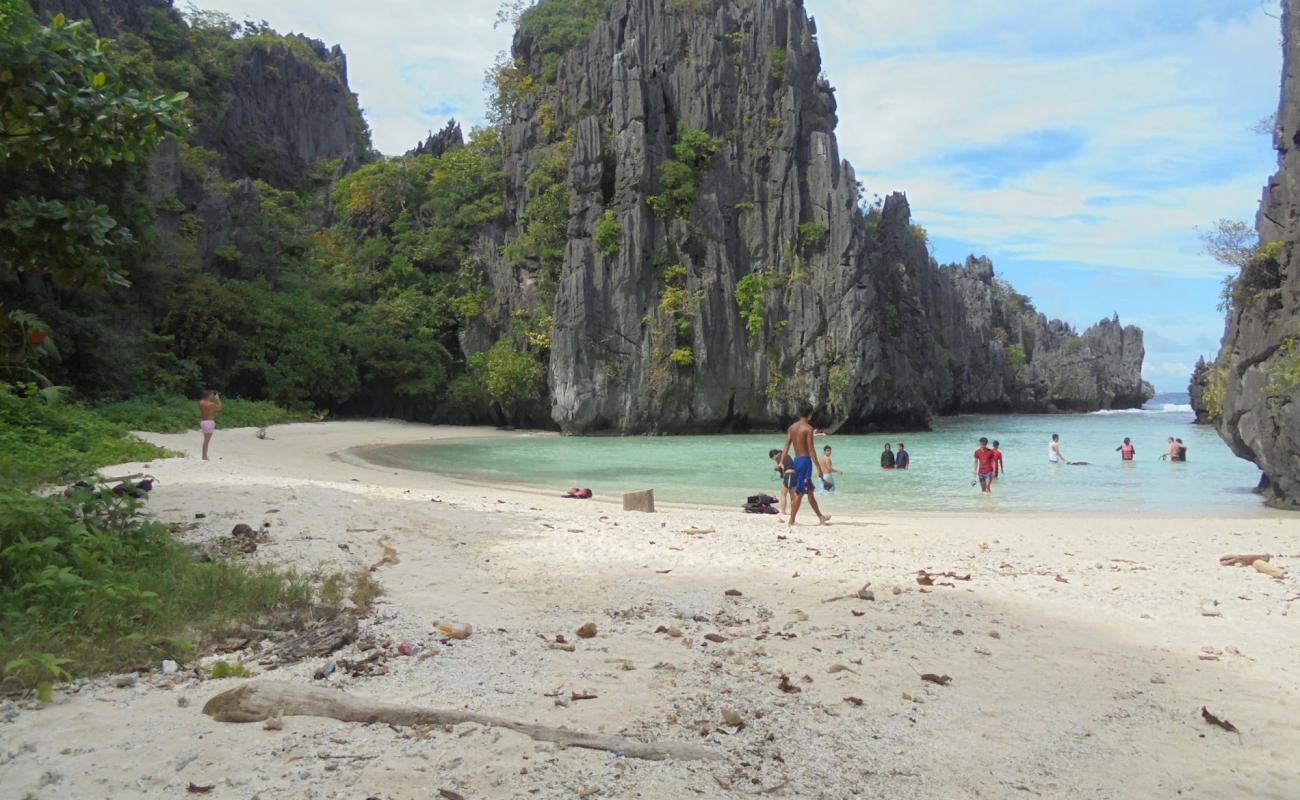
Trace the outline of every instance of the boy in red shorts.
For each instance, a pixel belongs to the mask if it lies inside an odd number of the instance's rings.
[[[979,442],[979,447],[974,454],[974,473],[978,480],[983,493],[991,493],[991,484],[996,468],[996,453],[988,447],[988,441],[987,437],[980,437]]]

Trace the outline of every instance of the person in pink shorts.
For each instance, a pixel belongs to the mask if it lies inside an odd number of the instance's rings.
[[[205,390],[199,402],[199,409],[201,421],[200,426],[203,435],[202,454],[202,460],[209,460],[208,452],[210,441],[216,428],[214,415],[222,410],[222,406],[219,393],[211,390]]]

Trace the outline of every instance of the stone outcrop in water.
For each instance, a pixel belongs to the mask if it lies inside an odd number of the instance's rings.
[[[814,25],[798,0],[760,0],[678,3],[667,0],[612,0],[608,16],[556,63],[548,63],[542,44],[521,29],[513,43],[515,62],[534,77],[553,69],[555,80],[517,98],[504,125],[508,205],[516,223],[485,234],[480,258],[494,294],[488,311],[463,337],[466,352],[483,351],[521,318],[552,315],[547,407],[534,416],[569,431],[711,431],[773,425],[788,419],[803,400],[815,400],[825,409],[829,426],[845,429],[924,426],[932,413],[961,410],[1080,410],[1139,405],[1152,393],[1141,377],[1142,331],[1106,319],[1080,336],[1060,321],[1049,321],[1000,281],[985,258],[939,268],[902,194],[866,210],[853,168],[838,156],[835,91],[824,78]],[[542,177],[558,156],[566,161],[568,227],[559,264],[513,253],[550,184]]]
[[[1235,454],[1256,463],[1270,479],[1263,492],[1272,505],[1300,510],[1300,246],[1300,96],[1300,19],[1291,2],[1283,2],[1282,24],[1284,57],[1281,97],[1275,128],[1275,146],[1279,155],[1279,169],[1266,186],[1255,224],[1266,257],[1251,261],[1238,278],[1217,368],[1221,380],[1222,407],[1214,424]]]

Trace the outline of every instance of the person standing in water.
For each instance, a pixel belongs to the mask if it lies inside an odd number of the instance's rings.
[[[1000,443],[997,439],[992,442],[992,448],[995,458],[995,465],[994,478],[1000,477],[1004,472],[1003,459],[1003,455],[1000,449]]]
[[[1135,448],[1131,443],[1130,437],[1125,437],[1122,444],[1115,450],[1121,453],[1122,460],[1126,462],[1130,462],[1134,460]]]
[[[1049,462],[1054,464],[1067,463],[1061,451],[1058,434],[1054,433],[1051,436],[1051,441],[1049,445]]]
[[[805,495],[822,525],[830,521],[830,517],[821,513],[816,501],[812,473],[815,467],[818,478],[824,478],[824,472],[818,459],[813,443],[814,429],[811,423],[814,409],[809,402],[800,407],[800,417],[788,428],[786,442],[780,456],[783,462],[792,447],[795,453],[794,463],[795,475],[794,494],[788,526],[793,529],[802,500]]]
[[[980,437],[979,446],[974,455],[974,476],[978,480],[982,493],[991,494],[991,485],[995,470],[996,458],[992,449],[988,448],[988,441],[987,437]]]
[[[199,401],[200,427],[203,435],[202,446],[202,460],[209,460],[209,444],[216,428],[214,415],[222,410],[222,406],[219,393],[211,390],[206,390]]]
[[[1187,448],[1182,439],[1177,437],[1175,440],[1175,453],[1173,460],[1181,462],[1187,462]]]
[[[1160,455],[1160,460],[1164,460],[1168,459],[1177,460],[1177,447],[1175,437],[1170,436],[1167,440],[1167,453]]]
[[[905,446],[903,442],[898,442],[897,449],[895,456],[895,468],[901,470],[907,470],[910,463],[910,454],[905,450]]]
[[[881,458],[881,468],[888,470],[895,469],[896,461],[895,457],[892,451],[890,443],[885,443]]]
[[[832,460],[832,448],[828,445],[823,448],[822,460],[824,471],[824,475],[822,481],[824,490],[828,493],[834,493],[836,488],[834,475],[840,472],[833,467]]]

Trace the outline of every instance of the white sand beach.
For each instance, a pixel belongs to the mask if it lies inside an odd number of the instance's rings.
[[[189,785],[212,786],[210,798],[437,798],[576,798],[801,797],[1300,798],[1300,516],[1214,519],[1002,515],[837,515],[832,526],[801,525],[789,539],[779,520],[728,509],[672,507],[653,514],[624,513],[614,497],[577,502],[538,494],[368,466],[347,454],[349,447],[481,435],[529,435],[385,422],[333,422],[274,427],[267,442],[248,429],[219,431],[208,464],[198,459],[199,434],[144,436],[188,456],[104,470],[109,475],[146,470],[160,480],[149,507],[160,520],[194,523],[185,536],[198,542],[228,535],[235,523],[270,524],[270,538],[252,558],[309,569],[362,569],[381,560],[385,537],[399,560],[374,572],[385,591],[362,633],[388,639],[386,676],[312,678],[324,658],[270,671],[266,676],[411,705],[475,710],[527,722],[707,745],[721,754],[717,761],[655,762],[538,742],[513,732],[473,725],[409,729],[287,716],[283,730],[214,721],[200,713],[206,699],[241,682],[154,673],[123,689],[102,680],[57,693],[51,706],[11,706],[0,721],[0,798],[183,798]],[[1289,574],[1280,579],[1218,562],[1227,553],[1269,553]],[[431,626],[434,619],[471,623],[471,638],[447,641]],[[971,578],[917,584],[919,569]],[[1232,734],[1202,720],[1202,706],[1240,729]],[[829,598],[853,594],[868,581],[875,600]],[[422,645],[411,658],[395,652],[402,640]],[[261,669],[252,651],[225,656]],[[922,681],[922,672],[951,676],[947,686]],[[590,621],[599,633],[582,640],[574,632]],[[572,651],[550,647],[559,634],[576,645]],[[332,657],[356,658],[355,644]]]

